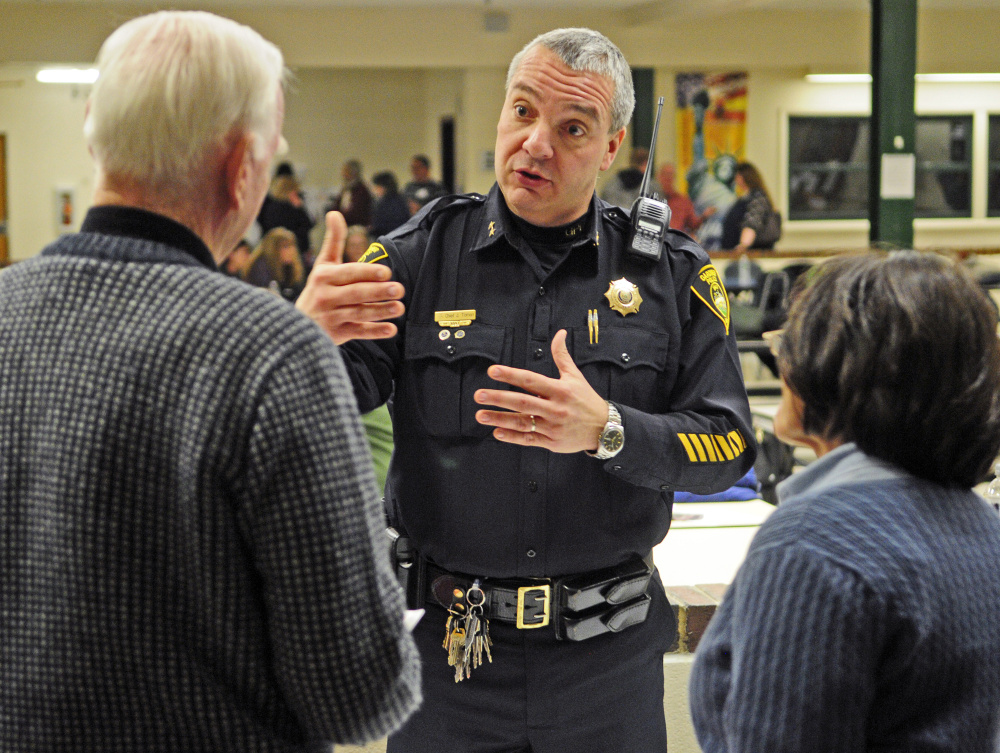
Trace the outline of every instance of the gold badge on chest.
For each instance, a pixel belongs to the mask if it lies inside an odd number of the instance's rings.
[[[623,278],[611,282],[605,295],[612,309],[624,316],[633,313],[637,313],[643,300],[636,285]]]

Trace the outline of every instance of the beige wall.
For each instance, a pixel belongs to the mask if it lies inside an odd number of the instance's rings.
[[[58,236],[54,193],[56,189],[71,188],[75,194],[75,219],[77,225],[89,202],[93,184],[91,163],[81,135],[87,87],[47,86],[34,82],[34,68],[3,66],[0,70],[0,132],[6,134],[9,251],[11,259],[21,259],[35,254]]]
[[[675,142],[673,77],[679,71],[741,69],[750,72],[746,158],[758,164],[778,203],[784,204],[787,115],[820,112],[867,113],[868,87],[806,84],[806,71],[865,71],[868,64],[868,13],[852,11],[750,11],[700,19],[664,16],[642,17],[633,12],[512,9],[506,33],[486,33],[479,8],[466,6],[430,9],[253,10],[214,2],[210,8],[255,26],[282,47],[297,76],[288,98],[286,133],[291,146],[289,157],[303,173],[306,186],[315,201],[339,182],[339,165],[350,156],[362,160],[366,175],[391,168],[402,182],[408,179],[408,157],[417,151],[429,154],[439,174],[438,127],[441,117],[456,118],[457,183],[461,189],[485,192],[493,182],[492,169],[484,163],[493,147],[507,61],[535,33],[561,25],[589,25],[603,30],[619,43],[632,65],[654,68],[656,94],[666,97],[658,147],[658,161],[672,158]],[[41,86],[32,77],[40,63],[84,63],[93,60],[101,40],[122,20],[137,13],[136,5],[0,2],[0,132],[7,134],[11,258],[28,258],[56,236],[51,196],[56,187],[74,186],[81,208],[90,197],[91,170],[80,133],[86,87]],[[1000,219],[985,219],[986,117],[1000,111],[1000,85],[918,85],[917,112],[973,112],[976,204],[970,220],[917,220],[916,245],[1000,245]],[[1000,26],[1000,9],[922,10],[919,21],[918,68],[924,72],[1000,71],[1000,57],[992,32]],[[866,221],[786,223],[783,247],[857,246],[867,243]],[[627,163],[628,140],[612,172]]]

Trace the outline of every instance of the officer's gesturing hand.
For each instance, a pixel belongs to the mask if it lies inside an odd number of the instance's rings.
[[[342,263],[343,253],[347,231],[346,221],[340,212],[332,211],[326,214],[326,231],[323,244],[305,287],[296,302],[296,307],[316,322],[338,345],[353,339],[382,339],[394,336],[397,330],[395,325],[385,321],[403,315],[404,307],[400,300],[405,293],[401,283],[391,281],[391,269],[380,264]]]
[[[480,389],[475,392],[476,403],[493,406],[504,410],[478,410],[476,420],[484,425],[497,427],[492,434],[500,441],[529,446],[539,446],[561,454],[597,449],[598,439],[608,419],[608,403],[596,393],[576,366],[566,346],[567,331],[561,328],[554,337],[551,346],[554,362],[560,374],[557,380],[529,370],[493,365],[488,370],[489,377],[525,391]]]

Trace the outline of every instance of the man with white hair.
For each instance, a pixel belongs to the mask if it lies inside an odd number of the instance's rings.
[[[419,702],[419,665],[412,639],[403,626],[403,600],[386,557],[375,479],[351,388],[336,348],[319,328],[278,298],[220,274],[216,268],[255,218],[267,189],[269,166],[282,140],[284,65],[279,50],[246,26],[202,12],[163,12],[131,20],[106,39],[98,58],[100,76],[89,99],[84,133],[98,168],[93,203],[78,234],[63,236],[41,254],[0,274],[0,710],[0,751],[328,751],[332,743],[375,739],[399,725]]]
[[[662,657],[675,635],[675,621],[650,556],[669,528],[674,490],[721,492],[745,474],[755,457],[749,410],[722,282],[705,252],[684,234],[668,231],[654,258],[629,252],[630,216],[594,196],[597,176],[615,160],[635,100],[628,63],[613,42],[591,29],[560,29],[535,38],[511,62],[495,143],[496,184],[487,195],[448,196],[431,203],[402,227],[377,240],[357,264],[338,266],[322,255],[297,305],[317,318],[339,343],[363,411],[393,398],[394,451],[386,487],[386,504],[397,532],[396,555],[409,577],[408,596],[428,611],[414,633],[422,655],[425,704],[388,742],[389,753],[496,751],[649,753],[666,750]],[[338,241],[343,229],[333,216],[327,221]],[[358,283],[359,267],[380,271]]]

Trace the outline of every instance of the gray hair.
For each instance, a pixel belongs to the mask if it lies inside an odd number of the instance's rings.
[[[525,55],[537,46],[542,46],[556,54],[566,66],[575,71],[587,71],[603,76],[612,82],[614,91],[611,108],[611,132],[615,133],[625,127],[631,119],[635,103],[635,97],[630,67],[620,49],[606,37],[598,32],[584,28],[565,28],[554,30],[540,35],[530,42],[512,59],[508,71],[505,88],[509,89],[512,80]]]
[[[133,19],[115,30],[102,45],[97,61],[99,77],[92,90],[83,133],[99,167],[104,173],[143,181],[153,190],[179,199],[194,188],[211,155],[234,131],[254,136],[253,153],[258,160],[265,155],[266,146],[276,137],[278,96],[287,74],[279,49],[245,25],[202,11],[162,11]]]

